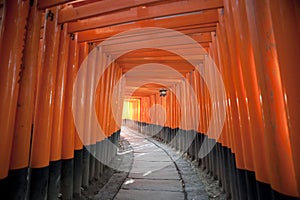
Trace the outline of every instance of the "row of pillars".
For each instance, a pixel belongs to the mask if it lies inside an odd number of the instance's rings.
[[[200,146],[204,136],[218,143],[206,160],[204,157],[205,166],[221,180],[225,190],[235,199],[276,199],[300,197],[300,157],[299,138],[300,126],[298,122],[300,115],[298,84],[298,78],[299,70],[297,53],[300,49],[299,24],[300,2],[291,0],[284,1],[276,0],[254,0],[250,1],[242,0],[224,0],[224,9],[219,10],[219,21],[216,32],[211,34],[213,39],[210,45],[208,56],[212,58],[222,77],[226,91],[226,99],[224,103],[221,97],[213,102],[210,98],[213,92],[218,96],[218,87],[213,91],[209,91],[200,73],[208,75],[210,83],[216,85],[213,73],[210,77],[212,63],[207,58],[203,64],[203,72],[193,71],[186,74],[183,81],[169,88],[169,92],[166,97],[160,97],[158,93],[147,97],[141,97],[141,117],[139,126],[146,127],[151,124],[151,130],[144,133],[153,135],[158,134],[162,140],[167,141],[175,136],[174,130],[183,130],[187,135],[180,133],[184,141],[188,141],[192,131],[198,133],[195,138],[200,138],[195,148]],[[221,104],[226,107],[226,118],[220,137],[216,134],[207,135],[211,121],[212,117],[221,114],[212,112],[213,108],[218,108]],[[176,148],[186,151],[185,142],[180,142],[180,138],[175,144]],[[191,92],[196,94],[198,103],[194,102]],[[163,127],[167,128],[169,136],[164,136]],[[161,109],[157,104],[161,105],[164,109],[166,114],[162,113]],[[193,159],[197,158],[197,153],[191,153]],[[187,85],[191,86],[193,90],[189,90]],[[222,168],[224,174],[219,173]]]
[[[38,9],[37,1],[14,1],[4,1],[4,14],[2,20],[0,43],[0,128],[1,132],[0,149],[0,189],[2,197],[10,199],[57,199],[60,194],[63,199],[71,199],[75,196],[81,196],[81,187],[87,188],[91,180],[100,178],[107,166],[101,163],[94,157],[100,154],[104,156],[105,163],[109,163],[116,154],[120,131],[115,118],[121,119],[122,111],[122,103],[118,103],[120,112],[113,115],[110,106],[112,100],[113,86],[121,76],[121,68],[114,63],[110,64],[111,59],[97,48],[97,60],[89,61],[87,70],[93,69],[90,65],[104,64],[110,65],[100,79],[99,84],[95,85],[96,95],[94,95],[94,91],[86,89],[93,77],[87,76],[79,87],[74,89],[74,83],[81,64],[95,47],[95,43],[77,42],[77,34],[68,34],[68,24],[58,25],[58,13],[60,6],[46,9],[43,16],[43,11]],[[79,132],[75,127],[72,109],[74,95],[73,90],[77,92],[84,107],[75,109],[83,117],[78,121],[84,124],[84,131]],[[91,114],[95,110],[104,135],[96,133],[85,117]],[[89,100],[95,96],[95,106]],[[108,145],[110,141],[113,145]]]

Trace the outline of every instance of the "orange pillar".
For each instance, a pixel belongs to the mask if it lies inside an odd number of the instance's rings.
[[[36,100],[36,107],[34,121],[34,129],[33,133],[31,154],[30,167],[36,169],[32,169],[31,178],[32,178],[30,192],[31,198],[46,198],[47,192],[40,192],[41,188],[44,190],[48,183],[48,167],[50,159],[51,147],[51,137],[52,133],[54,100],[55,94],[56,78],[58,57],[58,53],[60,32],[60,28],[57,24],[58,16],[58,7],[46,10],[47,15],[45,18],[44,27],[45,31],[43,36],[44,42],[42,58],[42,67],[40,73],[40,80],[38,86]],[[55,196],[58,191],[53,187],[51,180],[50,179],[49,186],[48,197]],[[54,193],[52,189],[56,190]]]
[[[111,64],[110,67],[106,69],[106,73],[107,73],[105,81],[105,87],[106,85],[105,93],[105,97],[106,97],[103,103],[105,107],[103,111],[104,118],[103,129],[104,132],[106,137],[110,136],[109,135],[108,129],[109,125],[109,119],[108,115],[109,109],[109,102],[110,86],[109,82],[110,82],[112,75],[113,70]],[[108,62],[110,62],[109,58],[107,61]]]
[[[106,79],[107,73],[104,72],[101,77],[98,84],[97,88],[99,88],[99,101],[98,118],[101,129],[104,131],[104,112],[105,106],[104,102],[106,97]],[[101,56],[100,61],[100,63],[99,63],[101,66],[102,67],[106,65],[106,56],[102,51],[101,54],[98,56]],[[105,136],[99,133],[97,133],[97,142],[100,142],[105,139],[104,138]]]
[[[238,128],[239,133],[235,133],[241,135],[242,152],[243,152],[242,156],[244,161],[244,165],[240,168],[253,171],[254,169],[253,163],[252,146],[252,139],[249,132],[248,110],[248,104],[247,100],[248,98],[245,90],[245,86],[241,70],[240,52],[238,48],[239,46],[236,38],[239,36],[235,27],[234,26],[234,18],[232,10],[232,6],[229,0],[226,0],[224,7],[226,8],[224,17],[225,22],[228,28],[227,31],[227,35],[229,46],[228,44],[231,60],[231,66],[229,66],[230,71],[232,75],[233,83],[236,96],[236,100],[238,108],[237,113],[238,111],[239,118],[238,122],[239,130]]]
[[[42,65],[40,83],[38,86],[37,94],[37,98],[36,102],[37,106],[35,114],[35,119],[32,145],[31,160],[30,165],[32,168],[36,168],[48,166],[49,162],[50,149],[52,126],[52,120],[54,100],[57,65],[58,51],[59,41],[59,37],[60,27],[57,26],[57,17],[52,22],[50,17],[45,19],[44,45],[44,49],[42,61]],[[52,12],[56,15],[58,8],[56,8],[47,10]]]
[[[18,104],[15,124],[14,135],[10,165],[10,169],[18,169],[27,168],[29,161],[31,133],[32,129],[34,111],[34,107],[37,79],[37,60],[39,49],[40,40],[39,38],[40,34],[41,18],[42,13],[37,9],[37,2],[30,9],[29,17],[27,27],[27,37],[24,49],[22,77],[21,77],[18,100]]]
[[[1,109],[0,118],[0,128],[1,132],[0,151],[0,161],[1,165],[0,170],[0,179],[4,178],[8,175],[8,171],[10,163],[12,143],[13,142],[14,128],[17,105],[19,85],[19,74],[21,69],[22,57],[24,42],[26,22],[29,8],[29,1],[23,1],[19,2],[15,0],[5,4],[6,8],[3,24],[4,30],[2,36],[3,40],[1,44],[0,51],[1,52],[0,59],[0,111]]]
[[[76,152],[74,147],[75,145],[75,129],[72,110],[72,106],[73,86],[76,76],[78,68],[78,52],[77,33],[70,41],[70,37],[67,33],[67,25],[63,31],[63,36],[64,40],[61,44],[63,45],[65,51],[61,51],[61,57],[64,57],[63,62],[58,66],[62,67],[65,66],[67,75],[64,87],[64,94],[61,95],[64,97],[64,103],[62,115],[63,119],[62,132],[62,139],[61,156],[62,160],[61,181],[61,188],[62,198],[67,199],[72,199],[73,193],[74,189],[78,183],[78,178],[82,171],[78,172],[81,164],[78,160],[78,152]]]
[[[227,34],[229,38],[230,36],[227,32],[224,21],[224,16],[220,15],[220,26],[222,31],[219,35],[224,35],[220,48],[222,50],[222,54],[221,54],[224,59],[223,61],[224,65],[224,76],[225,76],[224,80],[227,87],[225,88],[227,89],[229,93],[229,97],[230,105],[231,108],[228,113],[229,120],[230,126],[230,136],[233,144],[232,147],[233,152],[236,154],[236,163],[237,167],[243,169],[245,168],[243,152],[242,139],[239,118],[240,120],[239,111],[239,106],[237,100],[237,94],[235,86],[233,79],[233,74],[231,74],[234,69],[232,69],[233,65],[232,63],[233,63],[232,59],[234,59],[234,55],[230,56],[228,54],[230,44],[231,45],[229,41],[226,37]]]
[[[87,130],[88,125],[87,127],[88,119],[83,116],[87,116],[86,112],[89,112],[88,106],[88,96],[89,94],[87,88],[90,87],[89,82],[88,74],[88,70],[89,60],[84,59],[88,59],[89,50],[89,46],[87,42],[85,42],[80,44],[79,55],[79,68],[81,67],[85,67],[82,73],[84,73],[84,79],[77,89],[78,94],[75,94],[79,96],[80,102],[79,108],[76,108],[76,113],[80,118],[80,119],[77,123],[81,123],[81,125],[82,129],[77,131],[82,135],[80,135],[84,146],[83,150],[82,161],[82,186],[84,187],[88,187],[89,185],[89,172],[90,154],[88,148],[87,148],[90,143],[89,136],[90,133]],[[85,65],[81,66],[81,64],[85,60]]]
[[[73,94],[73,88],[75,80],[75,77],[79,68],[83,61],[86,57],[88,53],[88,48],[87,43],[83,43],[79,44],[77,41],[77,34],[75,34],[74,39],[70,40],[69,61],[68,66],[69,74],[67,81],[67,88],[69,88],[66,94],[66,101],[64,117],[65,123],[63,132],[71,132],[67,134],[71,135],[74,124],[74,119],[72,115],[72,106],[77,104],[76,102],[72,102],[72,96],[76,95],[77,99],[83,99],[78,106],[75,111],[78,116],[82,118],[76,123],[84,123],[84,111],[83,106],[85,103],[84,99],[85,97],[85,88],[84,84],[80,84],[78,88],[76,88],[75,92],[77,93]],[[74,134],[74,167],[73,188],[73,192],[75,196],[81,196],[81,186],[83,182],[84,167],[83,166],[83,160],[86,156],[88,154],[83,146],[83,135],[79,136],[78,131],[82,132],[84,130],[77,130],[75,127]],[[68,147],[62,150],[63,154],[63,158],[68,158],[71,151]],[[68,143],[68,138],[63,136],[63,144],[65,140]],[[81,72],[86,74],[86,70]]]
[[[64,118],[65,98],[66,88],[67,74],[68,62],[69,40],[69,36],[67,32],[67,26],[62,24],[62,30],[60,34],[60,39],[58,59],[57,70],[56,82],[55,93],[53,113],[52,131],[51,140],[51,146],[50,161],[57,161],[61,159],[62,149],[63,124],[65,123]],[[68,139],[72,141],[72,137]]]
[[[83,124],[84,122],[85,124],[84,112],[85,112],[84,108],[86,101],[86,92],[85,88],[86,86],[84,81],[83,83],[79,84],[78,88],[76,88],[76,94],[74,94],[78,97],[75,99],[81,99],[80,104],[76,104],[79,106],[77,107],[76,108],[76,115],[80,118],[77,123],[81,123],[79,127],[84,127]],[[85,42],[83,43],[78,44],[78,71],[81,66],[81,65],[88,55],[88,44]],[[75,139],[76,143],[77,143],[79,148],[81,147],[80,143],[83,143],[85,146],[86,140],[85,142],[85,137],[84,130],[76,130]],[[84,68],[84,69],[81,73],[87,74],[86,69],[87,68]],[[77,131],[84,135],[81,135],[79,136],[77,132]],[[75,39],[77,36],[74,38]]]
[[[299,121],[300,117],[300,95],[298,87],[300,70],[299,65],[300,40],[299,36],[300,32],[300,26],[299,22],[300,16],[300,2],[295,0],[293,1],[283,1],[276,0],[272,1],[269,1],[270,7],[270,11],[274,32],[274,38],[276,43],[278,58],[278,63],[280,67],[280,72],[283,89],[284,102],[287,113],[288,123],[289,137],[291,145],[292,154],[294,165],[298,191],[298,198],[300,195],[300,135],[300,125]]]
[[[226,190],[230,192],[233,198],[239,198],[239,194],[238,192],[239,188],[239,184],[237,184],[236,167],[244,169],[244,162],[242,142],[240,129],[239,116],[238,108],[237,95],[233,79],[232,69],[232,61],[229,51],[229,45],[231,45],[228,40],[227,35],[227,27],[225,21],[223,10],[219,11],[219,17],[220,21],[218,27],[217,37],[219,45],[220,61],[222,68],[221,72],[226,90],[227,101],[227,105],[226,126],[223,128],[226,128],[227,136],[230,149],[226,150],[224,153],[225,158],[227,158],[225,166],[226,170],[230,171],[229,176],[229,181],[225,180],[225,184]],[[235,154],[235,157],[230,155]],[[243,187],[246,184],[242,184]],[[232,159],[235,158],[235,160]]]
[[[270,10],[270,2],[268,1],[257,0],[252,3],[245,1],[246,3],[247,15],[249,26],[251,41],[253,45],[256,68],[258,80],[261,90],[261,102],[263,106],[263,115],[265,123],[264,132],[270,172],[271,187],[278,192],[286,195],[295,196],[299,196],[299,191],[297,186],[290,142],[288,114],[286,108],[286,100],[285,90],[281,77],[278,53],[277,48],[277,44],[275,40],[274,31]],[[282,66],[280,67],[284,68],[287,66]],[[285,175],[289,173],[288,177]]]
[[[240,33],[237,36],[238,45],[241,58],[241,67],[244,81],[245,85],[245,90],[247,94],[247,100],[249,108],[249,118],[251,134],[253,143],[252,150],[256,179],[264,183],[269,183],[268,167],[266,153],[265,144],[263,132],[264,132],[263,127],[264,127],[262,115],[262,107],[260,101],[260,88],[257,81],[256,71],[255,66],[253,54],[253,48],[250,39],[249,33],[249,29],[247,21],[246,9],[244,1],[239,1],[239,4],[233,3],[234,15],[236,29],[238,29]]]
[[[65,88],[65,97],[63,119],[64,123],[63,124],[62,147],[62,151],[61,154],[63,159],[69,159],[73,158],[74,154],[74,149],[78,150],[82,149],[82,144],[81,140],[77,134],[75,141],[75,129],[72,110],[73,83],[74,84],[78,69],[78,57],[79,51],[78,53],[77,33],[74,38],[75,39],[70,39],[66,40],[67,44],[66,45],[69,50],[67,55],[65,55],[68,59],[66,64],[67,66],[67,76]],[[68,35],[65,37],[69,37]]]

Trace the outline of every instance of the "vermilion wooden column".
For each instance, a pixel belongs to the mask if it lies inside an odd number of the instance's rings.
[[[104,106],[104,108],[102,114],[104,116],[103,119],[103,123],[102,127],[105,138],[102,145],[103,145],[102,151],[101,154],[105,165],[104,165],[103,169],[105,169],[107,163],[108,157],[108,147],[107,142],[108,144],[109,128],[109,118],[108,111],[109,113],[109,108],[108,103],[109,105],[110,84],[111,78],[112,78],[113,68],[111,64],[106,70],[105,80],[104,82],[105,90],[105,95],[104,93],[105,98],[103,102]],[[111,58],[109,56],[105,55],[103,56],[106,56],[105,62],[106,61],[104,66],[111,62]]]
[[[60,191],[61,176],[62,166],[61,157],[62,143],[64,116],[65,94],[67,74],[68,55],[69,45],[69,36],[67,32],[67,26],[61,25],[60,39],[59,48],[57,68],[57,72],[56,81],[54,102],[53,115],[52,130],[51,141],[50,162],[49,183],[49,187],[48,192],[49,194],[48,198],[56,198]]]
[[[106,77],[107,73],[104,72],[101,77],[99,81],[98,87],[99,89],[99,102],[98,117],[100,126],[103,131],[104,123],[104,112],[103,112],[105,107],[104,100],[105,102],[106,95],[105,90],[106,92]],[[101,53],[101,57],[100,61],[101,67],[104,67],[106,64],[106,59],[107,59],[106,55],[102,52]],[[99,133],[98,132],[97,142],[100,142],[105,139],[105,136]]]
[[[55,91],[58,56],[60,28],[57,24],[58,15],[57,14],[59,8],[57,7],[45,11],[49,14],[45,17],[44,28],[44,44],[42,58],[42,68],[40,74],[40,79],[37,91],[36,108],[34,122],[34,128],[32,142],[31,161],[30,159],[31,174],[30,197],[33,198],[47,198],[47,193],[44,188],[48,186],[48,167],[50,159],[51,140],[53,116],[53,110]],[[49,193],[48,195],[53,195]]]
[[[95,44],[96,43],[89,43],[88,45],[89,50],[89,54],[87,58],[87,64],[86,85],[86,106],[85,115],[89,117],[85,117],[85,131],[84,129],[86,144],[89,149],[90,156],[89,159],[89,178],[90,182],[93,178],[94,174],[94,165],[95,161],[94,157],[95,151],[95,135],[93,131],[93,125],[90,120],[95,106],[93,99],[94,99],[94,92],[96,85],[94,84],[95,76],[95,66],[97,54],[96,49],[94,52]]]
[[[108,120],[109,118],[108,133],[110,137],[113,134],[114,130],[115,127],[113,126],[115,125],[114,122],[115,121],[112,112],[112,107],[111,109],[112,103],[112,96],[114,88],[116,82],[117,74],[117,69],[118,67],[115,62],[112,63],[112,67],[113,69],[111,78],[110,83],[109,101],[108,102]],[[109,149],[109,154],[111,153]]]
[[[60,27],[57,26],[55,19],[52,21],[50,17],[47,19],[45,19],[44,52],[43,52],[41,78],[40,85],[38,85],[37,98],[36,104],[38,104],[37,109],[35,115],[35,125],[34,129],[32,150],[31,159],[31,167],[43,167],[48,166],[49,162],[49,156],[44,155],[50,155],[50,149],[52,126],[52,119],[54,98],[57,67],[57,60],[59,41],[59,31]],[[48,11],[56,14],[57,8]]]
[[[26,194],[28,180],[27,182],[30,147],[31,134],[33,121],[34,105],[34,97],[36,89],[37,73],[37,58],[39,46],[39,39],[41,19],[41,13],[38,9],[36,3],[30,7],[29,17],[27,23],[27,28],[26,39],[22,64],[23,66],[20,74],[18,103],[16,115],[12,148],[10,163],[9,184],[10,199],[24,199]]]
[[[78,50],[77,35],[75,35],[74,39],[70,38],[69,34],[65,37],[69,37],[67,45],[67,46],[69,50],[70,51],[64,52],[69,54],[65,55],[68,59],[67,66],[67,77],[65,85],[64,105],[63,122],[64,120],[63,126],[62,145],[62,149],[61,156],[62,154],[62,159],[72,159],[74,155],[74,146],[75,142],[74,139],[75,133],[75,129],[72,110],[72,105],[73,87],[77,73],[78,69],[78,54],[79,54]],[[82,142],[79,142],[81,145],[77,145],[79,150],[82,145]]]
[[[122,120],[123,106],[124,99],[125,85],[125,79],[121,79],[123,74],[121,66],[119,66],[119,77],[118,75],[121,85],[121,87],[119,89],[119,95],[118,93],[119,97],[117,102],[118,108],[118,118],[117,118],[120,125],[122,124]],[[118,127],[119,130],[122,127]],[[119,136],[118,134],[118,138],[119,140]]]
[[[95,108],[98,120],[100,127],[102,127],[103,116],[101,112],[103,107],[102,103],[104,98],[104,94],[103,90],[104,80],[103,76],[101,76],[99,81],[96,86],[95,103]],[[102,149],[102,144],[101,142],[104,138],[101,133],[97,132],[95,132],[96,136],[96,158],[98,159],[101,157]],[[98,67],[96,71],[99,73],[103,66],[104,62],[104,58],[103,54],[102,49],[101,47],[96,47],[97,49],[97,60],[96,67]],[[99,179],[100,177],[103,173],[101,160],[97,160],[95,162],[95,179]]]
[[[58,64],[57,70],[56,85],[54,102],[53,117],[52,133],[51,142],[51,148],[50,161],[56,161],[61,159],[62,140],[62,136],[64,120],[65,98],[67,75],[67,70],[69,54],[68,55],[69,47],[69,36],[67,32],[67,28],[65,24],[62,30],[60,36],[60,42]]]
[[[231,109],[229,113],[228,114],[231,120],[230,124],[231,126],[231,136],[233,143],[233,152],[236,153],[236,157],[237,167],[241,168],[245,168],[244,162],[243,151],[242,142],[242,138],[240,129],[239,114],[239,109],[237,99],[237,95],[234,82],[233,81],[233,71],[232,67],[234,62],[231,60],[235,58],[234,55],[230,56],[229,51],[230,42],[225,36],[228,35],[228,38],[231,37],[227,32],[228,30],[226,24],[226,20],[225,23],[223,17],[225,16],[220,16],[220,24],[222,29],[223,29],[221,34],[223,35],[224,34],[224,37],[222,37],[223,41],[221,48],[223,52],[222,54],[224,58],[224,61],[226,69],[224,69],[225,75],[227,78],[224,79],[228,81],[228,84],[227,89],[229,90],[230,96],[230,101]]]
[[[229,0],[226,0],[224,7],[226,8],[225,13],[225,22],[227,26],[227,36],[228,40],[231,59],[230,73],[232,74],[233,81],[236,95],[237,95],[236,99],[238,107],[237,111],[239,116],[239,125],[240,129],[237,131],[240,131],[241,137],[242,147],[243,154],[242,154],[245,165],[240,168],[253,171],[254,169],[253,163],[252,146],[252,140],[250,136],[249,130],[248,111],[248,105],[247,100],[248,98],[245,90],[245,86],[243,78],[241,72],[240,51],[238,51],[237,37],[238,35],[236,28],[234,26],[234,19],[232,10],[232,6]]]
[[[39,42],[41,18],[41,13],[38,9],[35,3],[30,9],[29,17],[27,27],[27,38],[25,43],[23,59],[23,65],[22,74],[19,91],[18,102],[15,125],[14,133],[14,137],[12,149],[10,169],[20,169],[29,167],[28,166],[31,134],[34,110],[34,100],[36,88],[37,78],[37,57],[39,49]]]
[[[23,48],[24,44],[25,31],[25,27],[27,23],[27,19],[29,7],[29,2],[25,1],[19,2],[15,0],[5,4],[6,9],[3,23],[4,31],[2,36],[3,40],[1,44],[0,51],[1,52],[0,59],[0,111],[1,109],[0,118],[0,128],[1,132],[0,151],[0,161],[1,165],[0,172],[0,179],[7,177],[10,163],[11,153],[14,131],[14,127],[17,105],[20,78],[19,74],[21,70]]]
[[[86,84],[84,80],[81,84],[78,84],[78,88],[76,88],[76,92],[78,93],[74,94],[78,97],[75,99],[81,99],[80,104],[76,104],[79,106],[75,108],[77,113],[76,113],[80,118],[77,123],[79,123],[81,124],[77,127],[84,127],[85,120],[84,116],[84,112],[85,112],[84,108],[86,101],[86,88],[85,90]],[[78,70],[80,69],[81,65],[88,55],[88,46],[87,42],[83,42],[83,43],[78,44],[78,50]],[[77,130],[81,135],[76,134],[76,140],[78,140],[80,136],[80,140],[81,138],[83,145],[86,142],[84,136],[84,130]],[[81,73],[83,73],[83,75],[84,77],[87,72],[86,68],[84,68]],[[76,38],[75,36],[74,40]]]
[[[109,110],[108,106],[109,98],[108,100],[109,90],[109,83],[111,76],[112,72],[112,68],[110,65],[110,67],[106,69],[105,87],[105,95],[104,93],[105,98],[103,103],[104,105],[103,113],[104,117],[103,122],[103,129],[105,136],[108,136],[108,129],[107,131],[108,124],[107,126],[108,120],[108,110]],[[106,61],[108,63],[109,61],[109,57]],[[106,54],[105,56],[107,56]]]
[[[261,102],[260,103],[261,90],[258,83],[255,66],[252,43],[250,42],[249,28],[247,20],[246,7],[244,0],[241,0],[237,3],[232,3],[233,11],[235,22],[235,29],[238,30],[239,34],[237,34],[238,50],[236,50],[240,52],[241,64],[242,73],[245,86],[245,90],[247,94],[247,101],[249,108],[249,118],[251,134],[252,139],[253,143],[252,149],[253,153],[253,158],[255,170],[255,178],[259,181],[264,183],[268,183],[270,181],[268,171],[269,173],[269,166],[267,162],[266,150],[264,134],[264,125]],[[267,191],[265,190],[260,192],[267,196]],[[271,198],[266,196],[263,198]]]
[[[73,176],[75,167],[74,166],[74,138],[75,130],[73,118],[72,113],[72,105],[73,85],[76,75],[78,67],[77,63],[78,61],[77,34],[73,37],[75,38],[71,38],[67,31],[68,26],[65,24],[62,31],[61,36],[61,46],[59,63],[58,67],[64,67],[66,71],[66,75],[65,80],[63,86],[61,86],[62,90],[60,95],[61,99],[63,96],[63,104],[61,116],[63,123],[61,126],[61,130],[62,134],[61,139],[61,177],[61,191],[63,199],[71,199],[73,196]],[[58,89],[57,94],[60,89]]]
[[[299,83],[299,76],[300,72],[299,65],[300,40],[299,36],[300,32],[300,26],[299,22],[300,16],[300,2],[295,0],[293,1],[280,1],[276,0],[272,1],[269,0],[270,10],[277,50],[278,58],[278,63],[280,67],[280,72],[283,88],[283,92],[285,108],[287,111],[289,135],[294,165],[298,191],[298,198],[300,195],[300,134],[300,125],[299,121],[300,117],[300,95],[298,87]]]
[[[231,58],[229,54],[229,44],[226,36],[227,32],[224,19],[224,12],[222,9],[219,13],[219,20],[220,18],[219,27],[220,32],[217,32],[219,43],[221,60],[223,71],[222,69],[223,80],[226,88],[227,102],[227,118],[226,122],[227,126],[228,140],[230,145],[230,149],[227,149],[224,153],[225,163],[225,167],[229,172],[229,182],[226,183],[227,189],[231,194],[235,198],[239,198],[238,189],[239,187],[236,181],[236,176],[235,167],[243,168],[244,166],[243,154],[241,138],[240,129],[237,101],[236,100],[236,95],[231,72]],[[233,152],[235,155],[235,160],[230,156]]]
[[[82,161],[82,186],[85,188],[89,186],[89,166],[90,154],[88,150],[89,140],[89,134],[87,131],[87,119],[84,117],[88,111],[87,107],[88,95],[87,87],[88,81],[86,80],[88,72],[87,67],[85,67],[83,71],[81,72],[85,74],[83,75],[85,78],[77,89],[78,94],[81,100],[79,105],[77,105],[81,107],[77,108],[76,109],[77,114],[81,117],[78,123],[81,123],[81,127],[84,129],[79,130],[83,145],[84,145]],[[87,64],[88,66],[88,60],[86,60],[89,52],[89,47],[87,42],[85,42],[80,44],[79,55],[79,68],[82,67],[81,65],[83,61],[87,62],[86,66]]]
[[[68,131],[71,133],[74,128],[74,168],[73,187],[73,194],[75,198],[81,196],[82,171],[83,148],[82,141],[78,134],[77,130],[74,126],[73,118],[72,113],[72,104],[77,102],[71,102],[73,89],[72,89],[66,93],[66,98],[65,114],[64,119],[66,124],[63,126],[64,130],[63,132]],[[74,40],[70,40],[70,47],[68,69],[72,66],[72,72],[73,76],[69,75],[67,80],[67,88],[73,88],[74,83],[76,74],[80,65],[84,58],[83,53],[84,52],[80,46],[77,41],[77,34],[74,35]],[[70,151],[66,150],[66,155],[62,154],[63,157],[68,156]],[[82,92],[80,88],[76,88],[77,92]],[[73,78],[72,80],[68,79],[72,76]],[[79,55],[81,55],[81,58],[79,61]],[[64,142],[64,136],[63,138],[63,144]],[[79,53],[81,48],[81,53]]]
[[[289,128],[288,113],[286,109],[286,99],[289,97],[285,93],[281,76],[280,69],[286,67],[285,65],[280,66],[276,41],[274,37],[274,24],[273,26],[270,10],[270,1],[257,1],[252,2],[246,2],[247,15],[249,26],[251,42],[253,45],[255,62],[258,80],[261,90],[261,102],[263,106],[263,113],[265,124],[265,138],[268,157],[268,162],[270,166],[270,179],[272,189],[282,194],[293,196],[298,196],[299,192],[296,181],[295,170],[293,163],[290,141]],[[287,177],[287,173],[290,175]]]

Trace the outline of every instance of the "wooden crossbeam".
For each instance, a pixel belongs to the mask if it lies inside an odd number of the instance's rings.
[[[59,23],[64,23],[74,21],[81,19],[84,19],[101,15],[109,13],[109,12],[118,11],[135,7],[140,6],[146,6],[152,3],[158,2],[162,0],[159,0],[123,0],[119,1],[113,0],[104,0],[96,2],[77,7],[74,8],[72,5],[70,5],[60,10],[59,15],[59,20],[58,18]]]
[[[112,36],[120,33],[124,31],[137,28],[152,27],[158,27],[171,29],[182,32],[184,34],[202,33],[214,31],[216,30],[216,23],[197,24],[202,21],[198,21],[192,20],[199,17],[199,19],[201,14],[199,15],[183,16],[157,20],[145,20],[131,24],[120,25],[116,26],[102,28],[91,30],[85,31],[78,33],[78,42],[91,41],[100,41]]]
[[[122,57],[118,59],[119,62],[123,62],[140,61],[149,61],[147,62],[156,61],[180,61],[184,59],[179,56],[171,55],[173,56],[145,56],[141,55],[138,57]],[[188,56],[188,59],[194,60],[198,60],[200,59],[204,60],[206,58],[202,55],[190,55],[192,56]]]
[[[68,3],[76,0],[39,0],[38,5],[38,6],[40,9],[44,9],[59,5],[67,3]]]
[[[155,61],[155,63],[163,64],[170,67],[179,72],[188,72],[193,70],[194,68],[195,67],[189,64],[190,63],[174,61],[173,62],[169,61]],[[135,67],[139,66],[143,64],[147,64],[150,62],[135,61],[137,62],[133,62],[119,63],[122,68],[122,70],[124,73],[127,72]],[[149,72],[153,71],[153,69],[149,68]],[[160,71],[162,72],[166,71],[164,70]]]
[[[140,33],[142,34],[129,35],[125,35],[122,37],[115,37],[115,39],[112,39],[103,43],[102,42],[102,46],[106,46],[106,47],[115,49],[119,48],[118,46],[134,45],[136,43],[143,43],[147,41],[147,40],[151,41],[156,42],[160,40],[175,38],[182,39],[182,37],[178,38],[178,34],[173,32],[167,32],[164,30],[160,31],[147,31]],[[188,35],[194,40],[199,43],[208,43],[212,41],[211,33],[202,33],[198,34],[192,34]],[[103,41],[98,41],[101,42]]]
[[[139,49],[143,48],[144,44],[143,42],[134,42],[130,48],[128,45],[129,44],[123,44],[113,45],[103,48],[103,51],[114,57],[120,53],[133,48],[134,49]],[[189,44],[177,44],[175,43],[176,38],[175,38],[173,43],[167,46],[160,45],[158,46],[162,49],[168,48],[170,50],[174,49],[178,49],[178,51],[184,52],[185,55],[195,55],[195,49]],[[205,50],[205,48],[209,47],[209,43],[207,42],[202,43],[198,44],[201,45],[203,49],[203,54],[207,54],[207,52]],[[153,42],[150,40],[146,41],[149,42]],[[157,42],[158,41],[152,40],[155,42]]]
[[[199,0],[191,0],[189,1],[181,1],[175,2],[168,4],[164,4],[152,7],[146,8],[139,7],[128,10],[122,11],[101,16],[78,21],[76,22],[71,22],[69,25],[69,32],[76,32],[109,26],[132,22],[149,19],[157,18],[167,16],[173,16],[177,14],[186,13],[203,10]],[[202,18],[194,19],[195,20],[199,20],[200,22],[194,24],[201,24],[216,22],[218,21],[218,15],[217,10],[210,10],[208,11],[202,12],[207,14],[202,16]],[[204,2],[210,2],[209,0]]]
[[[157,57],[164,57],[166,56],[177,55],[170,52],[161,50],[159,49],[155,49],[148,48],[144,49],[139,49],[135,51],[133,51],[129,53],[125,54],[119,58],[126,57],[150,57],[148,56]],[[188,48],[191,46],[187,45],[182,45],[180,46],[174,46],[174,48],[180,48],[185,51],[184,52],[186,56],[191,56],[195,55],[197,56],[195,49],[191,48]],[[110,54],[113,56],[114,58],[114,54]],[[114,52],[117,53],[119,52]]]

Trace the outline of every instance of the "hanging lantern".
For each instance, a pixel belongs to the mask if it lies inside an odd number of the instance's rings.
[[[160,96],[165,97],[167,93],[167,89],[163,88],[164,89],[160,89]]]

